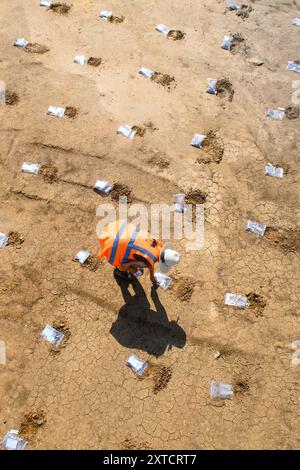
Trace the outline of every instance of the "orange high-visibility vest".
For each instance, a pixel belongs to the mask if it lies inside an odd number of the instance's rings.
[[[163,245],[158,241],[156,246],[150,246],[153,240],[148,233],[122,220],[111,223],[104,227],[103,232],[99,239],[100,243],[100,250],[98,256],[99,259],[105,257],[110,264],[117,267],[130,261],[134,261],[134,253],[143,256],[151,265],[150,271],[154,268],[154,264],[159,260],[160,253]]]

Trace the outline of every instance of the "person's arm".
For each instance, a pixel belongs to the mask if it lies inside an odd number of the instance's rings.
[[[149,273],[151,282],[154,284],[158,283],[157,282],[154,275],[154,269],[150,270],[149,268]]]

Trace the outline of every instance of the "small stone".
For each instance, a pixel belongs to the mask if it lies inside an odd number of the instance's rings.
[[[221,353],[218,351],[214,354],[214,358],[217,359],[221,357]]]
[[[248,61],[249,63],[254,65],[259,66],[263,65],[265,63],[262,60],[257,57],[252,57],[254,58],[250,58]]]

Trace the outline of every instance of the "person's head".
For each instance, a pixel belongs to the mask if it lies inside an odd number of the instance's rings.
[[[168,273],[171,268],[176,266],[179,264],[180,258],[180,254],[176,251],[170,248],[169,244],[165,244],[167,245],[164,245],[160,253],[159,264],[159,268],[161,273]]]

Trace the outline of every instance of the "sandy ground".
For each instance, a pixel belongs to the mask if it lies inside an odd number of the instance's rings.
[[[20,425],[31,449],[122,449],[126,448],[195,449],[297,449],[300,444],[299,367],[291,365],[291,343],[300,337],[297,291],[299,284],[299,119],[276,121],[264,117],[267,106],[289,106],[297,74],[286,70],[288,59],[299,59],[300,28],[291,25],[291,20],[300,15],[300,1],[251,1],[253,10],[245,21],[227,10],[222,0],[190,1],[113,1],[75,0],[68,15],[60,15],[39,7],[39,0],[6,0],[1,3],[0,77],[8,89],[19,96],[18,104],[0,107],[1,128],[0,141],[0,232],[14,231],[24,236],[24,242],[1,249],[0,294],[0,339],[6,343],[7,363],[0,366],[0,436]],[[134,202],[171,202],[174,192],[196,188],[205,193],[205,246],[200,252],[185,252],[184,240],[173,244],[183,255],[172,290],[152,292],[148,276],[123,295],[106,262],[91,270],[71,261],[75,253],[84,247],[97,255],[96,210],[101,198],[91,190],[96,179],[106,179],[130,186]],[[225,152],[219,162],[189,145],[194,132],[206,133],[212,130]],[[69,338],[57,354],[38,335],[46,323],[63,327]],[[229,78],[235,91],[233,99],[205,94],[207,77]],[[20,173],[20,163],[33,160],[57,169],[56,180]],[[115,134],[120,124],[142,125],[150,120],[157,129],[130,141]],[[176,83],[169,90],[137,74],[141,65],[174,76]],[[215,379],[234,385],[233,400],[213,401],[209,395],[210,381]],[[246,311],[224,306],[225,292],[259,295]],[[140,380],[124,364],[131,351],[151,362],[150,372]],[[241,32],[248,47],[234,54],[219,48],[224,34]],[[243,231],[248,217],[274,228],[271,239]],[[17,36],[50,48],[45,54],[32,54],[11,46]],[[49,117],[46,113],[49,105],[78,107],[79,113],[75,119]],[[186,32],[186,39],[174,42],[154,30],[159,22]],[[269,161],[288,170],[283,180],[264,176],[264,165]],[[80,54],[103,58],[98,68],[73,64],[73,57]],[[103,8],[126,17],[122,24],[112,24],[96,17]],[[259,67],[248,62],[255,56],[265,63]]]

